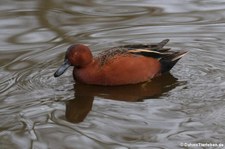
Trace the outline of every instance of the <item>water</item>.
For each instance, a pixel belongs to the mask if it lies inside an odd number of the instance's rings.
[[[188,0],[184,1],[172,0],[168,1],[160,0],[155,1],[143,0],[116,0],[112,1],[106,0],[83,0],[78,1],[67,0],[63,1],[49,0],[31,1],[2,0],[0,4],[0,116],[0,149],[21,149],[34,148],[43,149],[52,148],[57,149],[68,148],[81,149],[85,148],[102,149],[124,149],[129,148],[154,149],[161,148],[166,149],[183,148],[180,143],[220,143],[225,145],[225,91],[225,59],[224,45],[225,33],[225,1],[221,0]],[[149,83],[120,87],[95,87],[74,83],[71,69],[58,79],[54,78],[53,73],[62,62],[65,50],[71,43],[83,43],[89,45],[95,54],[107,47],[133,43],[155,43],[167,38],[171,39],[168,46],[176,50],[184,49],[190,51],[173,69],[171,73],[156,79]],[[221,147],[204,147],[208,148],[223,148]]]

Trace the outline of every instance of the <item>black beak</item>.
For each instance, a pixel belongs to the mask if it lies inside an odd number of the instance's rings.
[[[64,73],[71,65],[68,60],[69,59],[65,59],[64,63],[62,64],[54,74],[54,77],[58,77]]]

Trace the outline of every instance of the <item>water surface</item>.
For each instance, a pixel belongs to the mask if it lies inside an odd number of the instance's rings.
[[[38,148],[43,149],[52,148],[57,149],[68,148],[81,149],[86,148],[101,149],[121,149],[130,148],[153,149],[160,148],[167,149],[182,148],[181,143],[225,143],[225,72],[224,68],[225,64],[225,46],[224,42],[225,36],[225,1],[221,0],[208,1],[204,0],[189,0],[183,1],[173,0],[167,1],[161,0],[153,1],[145,0],[116,0],[112,1],[106,0],[67,0],[63,1],[45,0],[36,1],[28,0],[18,1],[14,0],[0,1],[0,118],[0,148],[5,149],[13,148],[17,149]],[[95,54],[106,48],[123,44],[144,43],[155,43],[167,38],[171,39],[168,45],[175,50],[188,49],[189,53],[172,69],[171,73],[156,79],[151,82],[132,86],[114,87],[109,88],[88,86],[75,83],[72,77],[72,68],[61,77],[57,79],[53,77],[53,73],[62,62],[65,50],[71,43],[83,43],[89,45]]]

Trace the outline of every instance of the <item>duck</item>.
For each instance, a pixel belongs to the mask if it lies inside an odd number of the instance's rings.
[[[171,48],[163,48],[169,41],[169,39],[166,39],[156,44],[139,44],[123,45],[115,47],[112,47],[99,53],[98,55],[94,56],[91,51],[89,47],[83,44],[75,44],[70,46],[66,51],[64,61],[62,65],[58,68],[54,74],[54,77],[58,77],[62,75],[70,66],[73,66],[73,77],[76,82],[93,85],[112,86],[135,84],[145,82],[149,82],[154,78],[162,75],[170,71],[174,66],[188,51],[172,51]]]

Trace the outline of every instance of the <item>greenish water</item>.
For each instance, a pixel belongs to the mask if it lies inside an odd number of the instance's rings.
[[[2,0],[0,4],[0,142],[0,149],[45,149],[49,148],[60,149],[64,148],[77,149],[123,149],[127,148],[132,149],[167,149],[184,148],[180,143],[204,143],[225,144],[225,61],[225,46],[224,42],[225,36],[225,1],[221,0],[208,1],[204,0],[188,0],[184,1],[172,0],[168,1],[160,0],[116,0],[112,1],[108,0],[41,0],[37,1],[27,0]],[[144,43],[155,43],[167,38],[171,39],[168,46],[176,50],[188,50],[189,52],[173,69],[171,73],[158,78],[149,83],[130,86],[112,87],[100,87],[77,84],[72,80],[72,68],[59,78],[54,78],[53,74],[63,60],[65,50],[70,44],[81,43],[89,45],[95,55],[105,48],[123,44]]]

